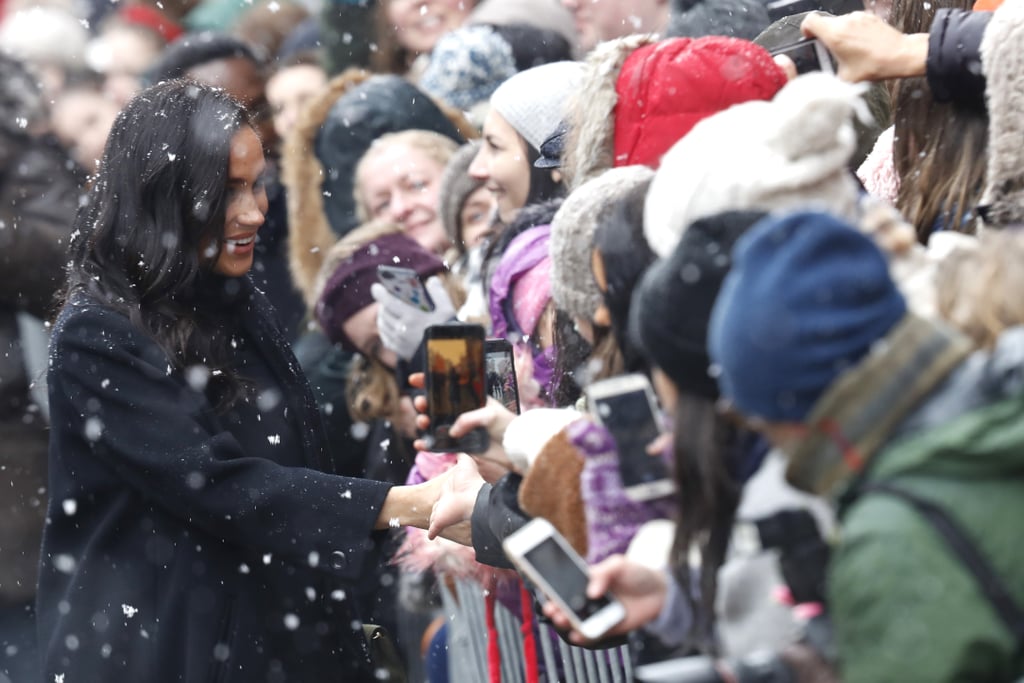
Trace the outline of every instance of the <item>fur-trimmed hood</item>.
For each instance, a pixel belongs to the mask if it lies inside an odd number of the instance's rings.
[[[289,262],[293,280],[303,295],[307,307],[312,308],[316,298],[316,281],[326,253],[338,238],[329,225],[324,208],[324,199],[321,188],[325,170],[315,154],[315,143],[322,124],[335,101],[349,90],[370,77],[370,72],[357,69],[350,69],[332,80],[302,112],[295,126],[285,139],[282,160],[282,180],[288,191],[287,202],[289,231]]]
[[[614,165],[614,119],[618,96],[616,88],[618,78],[625,60],[639,47],[657,42],[656,35],[633,35],[601,43],[595,47],[586,59],[582,81],[568,104],[569,133],[562,159],[561,170],[571,191]]]
[[[289,255],[292,277],[309,307],[316,299],[315,282],[326,252],[337,239],[358,225],[353,194],[353,175],[359,160],[375,139],[387,133],[416,128],[438,132],[460,143],[479,134],[460,112],[437,102],[397,76],[371,74],[362,70],[350,69],[334,79],[304,111],[296,126],[286,139],[283,158],[283,179],[287,188],[290,235]]]
[[[981,45],[982,66],[986,79],[986,95],[989,117],[989,138],[986,188],[980,203],[988,208],[983,217],[987,226],[1000,227],[1024,224],[1024,167],[1019,147],[1024,129],[1024,58],[1020,48],[1024,40],[1024,2],[1007,2],[996,10],[984,34]]]
[[[649,36],[632,36],[600,45],[587,63],[584,83],[571,110],[571,131],[566,155],[565,172],[573,189],[611,167],[642,165],[657,169],[665,152],[701,120],[738,103],[753,99],[768,100],[786,83],[785,75],[766,50],[746,40],[720,36],[655,40]]]

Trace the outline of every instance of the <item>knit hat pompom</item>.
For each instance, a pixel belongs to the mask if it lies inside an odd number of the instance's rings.
[[[856,135],[852,125],[853,115],[865,121],[871,119],[861,95],[863,86],[852,86],[828,74],[816,72],[794,80],[777,94],[772,102],[773,110],[779,113],[774,130],[769,133],[769,144],[787,159],[796,160],[822,156],[835,156],[844,166],[856,144]]]
[[[865,111],[858,86],[847,84],[830,74],[814,73],[798,77],[785,86],[771,102],[755,101],[741,103],[701,121],[668,151],[648,193],[644,224],[645,234],[652,248],[663,258],[671,252],[683,231],[696,220],[727,211],[754,210],[766,211],[817,208],[854,220],[859,190],[846,165],[857,144],[851,116]]]
[[[717,368],[720,393],[744,415],[775,422],[803,422],[817,401],[840,374],[857,364],[907,314],[906,304],[891,277],[885,256],[871,239],[848,224],[828,214],[806,212],[763,219],[741,238],[734,250],[732,266],[713,308],[708,337],[708,349]]]

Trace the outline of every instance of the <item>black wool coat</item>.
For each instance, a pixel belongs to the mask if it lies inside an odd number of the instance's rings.
[[[101,681],[354,681],[371,679],[350,587],[362,569],[374,525],[390,484],[331,475],[321,423],[310,390],[276,323],[266,298],[245,279],[227,281],[243,289],[225,313],[238,320],[231,342],[238,355],[237,370],[252,387],[227,413],[217,414],[204,392],[204,369],[174,370],[162,348],[124,315],[80,296],[64,307],[53,329],[49,380],[51,419],[49,520],[44,536],[37,609],[46,680]]]

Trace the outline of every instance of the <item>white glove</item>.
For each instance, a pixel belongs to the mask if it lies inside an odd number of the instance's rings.
[[[374,283],[371,287],[371,297],[380,304],[377,316],[378,333],[384,346],[393,351],[401,358],[407,361],[411,359],[420,345],[426,329],[431,326],[445,324],[455,319],[455,311],[454,306],[441,281],[436,275],[426,281],[425,288],[434,305],[434,310],[425,312],[393,295],[381,283]]]

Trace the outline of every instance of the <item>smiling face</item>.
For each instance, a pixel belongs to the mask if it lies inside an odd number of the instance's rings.
[[[388,0],[385,4],[388,22],[394,27],[398,44],[414,53],[427,53],[432,50],[440,37],[462,25],[475,4],[472,0]]]
[[[482,186],[469,195],[460,210],[459,221],[461,228],[461,239],[466,250],[472,249],[482,243],[490,231],[494,205],[493,197],[486,187]]]
[[[202,246],[202,260],[216,259],[211,267],[213,271],[229,277],[239,277],[247,273],[252,265],[257,232],[263,223],[268,204],[264,183],[265,162],[259,137],[249,126],[244,126],[232,137],[228,171],[228,187],[226,196],[224,229],[219,244],[211,243]]]
[[[361,309],[342,323],[342,330],[355,347],[358,352],[366,358],[375,360],[390,368],[396,367],[398,358],[395,352],[385,347],[381,341],[377,325],[377,314],[380,304],[375,302]]]
[[[469,168],[469,175],[483,181],[486,188],[493,196],[499,217],[504,224],[509,224],[518,210],[525,206],[530,190],[530,169],[525,141],[505,119],[492,108],[488,113],[483,128],[483,143]]]
[[[51,109],[51,122],[54,133],[64,147],[79,164],[89,173],[95,172],[102,156],[108,135],[119,112],[118,106],[99,93],[86,90],[70,90],[57,97]]]
[[[326,72],[319,66],[312,64],[302,64],[281,69],[267,81],[266,96],[272,111],[274,126],[277,135],[283,140],[294,125],[305,104],[323,89],[327,81]]]
[[[443,166],[420,150],[403,143],[393,143],[373,148],[360,163],[357,178],[357,196],[369,218],[387,218],[403,229],[404,233],[430,252],[441,253],[448,245],[448,239],[438,211],[439,201],[438,193]]]
[[[638,33],[664,33],[668,19],[668,0],[562,0],[562,4],[573,13],[582,49],[588,52],[600,42]]]

